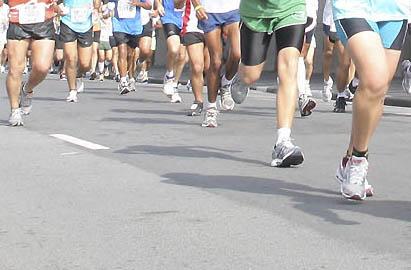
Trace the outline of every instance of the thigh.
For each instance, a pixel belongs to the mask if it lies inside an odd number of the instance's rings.
[[[231,52],[238,52],[239,55],[240,51],[240,38],[239,23],[237,22],[233,22],[223,27],[223,31],[227,34],[228,40],[230,40],[230,46]]]
[[[177,25],[171,23],[167,23],[163,25],[163,29],[165,34],[165,36],[167,39],[172,36],[178,36],[179,38],[181,30],[180,29]]]
[[[217,28],[212,31],[207,33],[205,33],[205,42],[209,50],[211,61],[216,58],[221,59],[223,51],[223,49],[221,39],[221,32],[222,34],[221,28]]]
[[[194,43],[196,44],[192,44],[186,47],[189,58],[190,63],[193,67],[193,65],[197,65],[199,64],[204,65],[204,44],[202,43]]]
[[[90,64],[92,56],[92,46],[84,47],[79,46],[78,49],[78,61],[81,67],[82,66],[86,66]]]
[[[29,40],[8,40],[7,48],[8,50],[8,58],[9,64],[11,69],[15,69],[13,70],[19,69],[23,70],[26,62],[26,53],[28,49],[29,45]]]
[[[265,61],[272,36],[265,32],[257,32],[250,29],[246,24],[242,24],[240,32],[241,34],[241,63],[246,66],[255,66],[261,64]]]
[[[282,49],[289,48],[296,48],[300,53],[303,45],[304,37],[305,25],[303,24],[298,24],[296,25],[292,25],[283,27],[275,31],[277,49],[279,53]]]

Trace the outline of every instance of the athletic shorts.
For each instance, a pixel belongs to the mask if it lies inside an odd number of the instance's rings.
[[[55,49],[63,50],[62,49],[64,48],[64,44],[61,38],[60,34],[55,34]]]
[[[93,31],[93,42],[99,43],[100,41],[101,32],[100,30],[98,31]]]
[[[316,21],[313,20],[315,19],[311,17],[307,17],[307,21],[305,27],[305,43],[307,44],[311,44],[313,36],[315,31],[316,25]]]
[[[151,18],[150,21],[146,24],[143,26],[143,32],[138,36],[141,37],[152,37],[153,26],[152,23]]]
[[[175,35],[180,36],[181,30],[177,25],[171,23],[167,23],[163,25],[163,28],[166,39],[168,39],[170,37]]]
[[[323,25],[323,31],[324,33],[328,38],[331,43],[336,43],[334,42],[338,41],[337,33],[336,32],[332,32],[331,30],[331,26],[324,24]]]
[[[204,34],[199,32],[187,32],[181,39],[182,43],[184,46],[188,46],[199,43],[205,43],[205,41]]]
[[[247,66],[255,66],[263,63],[266,59],[271,39],[274,35],[269,32],[258,32],[251,29],[245,24],[242,24],[240,31],[241,39],[240,37],[241,45],[241,63]],[[297,49],[301,52],[304,40],[305,23],[302,24],[292,25],[280,28],[274,32],[278,53],[281,49],[292,47]]]
[[[54,26],[53,19],[49,19],[44,22],[32,24],[24,24],[10,23],[7,32],[7,39],[14,40],[32,39],[37,40],[47,39],[50,40],[54,40],[55,36],[55,31]]]
[[[240,21],[240,14],[238,9],[229,12],[223,13],[207,13],[208,19],[199,21],[198,26],[199,29],[203,30],[204,33],[208,33],[216,29],[217,28],[234,23],[236,23]]]
[[[380,37],[384,48],[389,49],[397,50],[401,50],[404,43],[407,29],[407,20],[395,21],[389,21],[375,22],[371,21],[361,18],[347,18],[347,19],[336,20],[337,35],[345,46],[349,39],[356,34],[361,32],[368,31],[376,32]]]
[[[117,43],[114,37],[115,36],[110,36],[109,39],[109,43],[111,48],[116,47],[117,47]]]
[[[106,51],[108,50],[111,50],[110,42],[108,41],[100,41],[99,46],[99,48],[97,49]]]
[[[113,32],[113,35],[116,42],[117,47],[118,46],[122,44],[127,44],[130,48],[134,49],[137,47],[138,47],[139,40],[138,35],[133,35],[121,32]]]
[[[91,46],[93,41],[92,33],[92,26],[87,32],[83,33],[78,33],[74,31],[68,26],[62,22],[60,24],[60,36],[63,43],[67,43],[75,41],[77,41],[78,45],[83,48]]]

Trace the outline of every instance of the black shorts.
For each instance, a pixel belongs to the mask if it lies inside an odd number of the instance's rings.
[[[316,21],[313,20],[315,19],[311,17],[307,17],[307,22],[305,26],[305,43],[310,44],[311,44],[314,34],[316,26]]]
[[[331,43],[336,43],[334,42],[338,41],[337,33],[335,32],[331,32],[331,27],[329,25],[323,24],[323,31],[324,33],[328,38]]]
[[[93,42],[99,43],[100,41],[101,32],[100,30],[98,31],[93,31]]]
[[[305,24],[300,24],[287,26],[276,30],[273,34],[265,32],[256,32],[247,27],[245,23],[243,23],[240,30],[241,50],[241,63],[247,66],[255,66],[263,63],[266,59],[271,39],[274,35],[276,40],[277,48],[277,52],[281,51],[282,49],[292,47],[297,49],[301,52],[304,40],[304,34]]]
[[[188,46],[199,43],[204,43],[205,41],[204,34],[199,32],[189,32],[182,36],[181,39],[182,43],[184,46]]]
[[[85,47],[89,47],[92,45],[93,39],[92,34],[93,34],[92,30],[92,26],[87,32],[83,33],[78,33],[74,31],[69,27],[62,22],[60,24],[60,34],[61,40],[65,43],[76,41],[77,41],[79,46],[84,48]]]
[[[127,44],[130,48],[135,49],[137,46],[138,48],[139,39],[138,35],[131,35],[126,33],[120,32],[113,32],[113,35],[115,39],[117,46],[121,45],[122,44]]]
[[[64,47],[64,44],[61,38],[60,34],[55,34],[55,49],[60,49],[61,51]]]
[[[32,39],[37,40],[47,39],[50,40],[54,40],[55,36],[55,31],[54,26],[53,19],[49,19],[44,22],[32,24],[24,24],[10,23],[7,33],[7,39],[14,40]]]
[[[153,29],[152,21],[150,18],[150,21],[146,24],[143,26],[143,32],[138,36],[141,37],[152,37],[152,33]]]
[[[109,39],[109,43],[111,48],[116,47],[117,47],[117,43],[114,37],[115,36],[110,36]]]
[[[170,37],[175,35],[180,36],[181,30],[177,25],[171,23],[167,23],[163,25],[163,27],[166,39],[168,39]]]

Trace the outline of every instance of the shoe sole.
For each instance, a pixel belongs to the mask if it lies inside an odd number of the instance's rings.
[[[366,197],[373,197],[374,195],[374,190],[372,186],[371,187],[371,184],[369,188],[366,188]],[[335,176],[337,181],[340,185],[341,185],[343,181],[339,174],[337,172]],[[342,192],[341,192],[345,198],[346,197]]]
[[[277,160],[273,165],[273,161],[271,164],[272,167],[289,168],[287,167],[296,166],[302,164],[304,160],[304,156],[302,152],[299,150],[292,152],[282,160]]]

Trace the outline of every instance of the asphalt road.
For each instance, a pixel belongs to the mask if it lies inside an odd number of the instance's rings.
[[[202,118],[185,116],[185,111],[191,104],[193,94],[182,92],[184,104],[170,104],[157,85],[141,85],[136,92],[123,97],[116,94],[116,84],[108,81],[104,83],[86,81],[86,92],[79,96],[80,103],[66,104],[66,83],[51,77],[36,91],[33,110],[22,129],[5,126],[9,111],[5,90],[0,95],[0,269],[208,269],[411,269],[411,185],[410,160],[411,108],[386,107],[384,117],[370,147],[369,181],[375,188],[376,196],[362,203],[349,202],[340,197],[334,172],[348,141],[351,114],[332,114],[332,103],[320,103],[313,115],[305,119],[296,117],[292,136],[305,153],[306,162],[298,168],[282,169],[269,167],[272,146],[275,140],[275,94],[252,92],[246,103],[229,112],[219,114],[219,127],[215,129],[200,128]],[[54,138],[50,134],[64,134],[110,148],[105,150],[92,150]],[[4,88],[4,76],[0,80]]]

